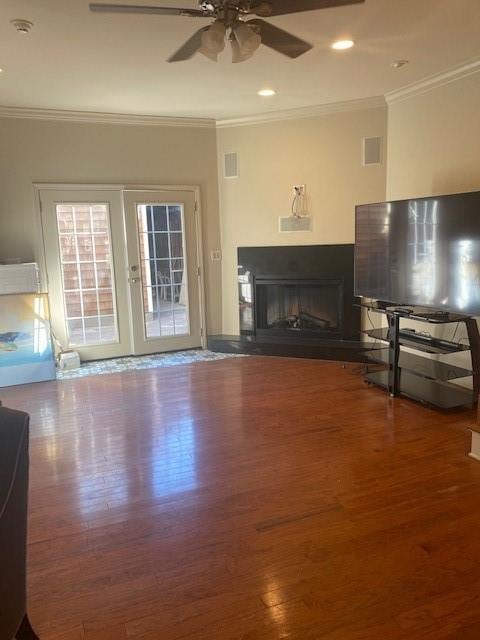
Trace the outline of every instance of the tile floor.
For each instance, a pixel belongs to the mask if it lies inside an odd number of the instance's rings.
[[[64,380],[79,378],[94,375],[99,375],[122,372],[123,371],[160,368],[197,362],[212,361],[235,357],[248,357],[241,354],[231,354],[215,353],[208,350],[195,349],[191,350],[156,354],[144,356],[134,356],[89,362],[83,363],[79,369],[64,371],[57,371],[57,379]]]

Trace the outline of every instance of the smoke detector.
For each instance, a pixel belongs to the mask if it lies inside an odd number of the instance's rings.
[[[25,35],[29,33],[33,27],[33,23],[27,20],[21,19],[16,19],[11,21],[11,23],[19,34]]]

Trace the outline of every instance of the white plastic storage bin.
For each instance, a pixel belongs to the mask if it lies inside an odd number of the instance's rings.
[[[40,289],[38,265],[35,263],[24,263],[20,264],[16,264],[0,265],[0,295],[6,294],[27,293],[38,293]]]

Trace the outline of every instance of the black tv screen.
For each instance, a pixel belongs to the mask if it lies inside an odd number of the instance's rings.
[[[480,316],[480,192],[460,194],[362,205],[356,206],[355,257],[355,295],[362,296],[401,305],[423,306]]]

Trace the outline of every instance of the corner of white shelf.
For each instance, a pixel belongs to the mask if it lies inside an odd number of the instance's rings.
[[[468,455],[472,458],[476,460],[480,461],[480,433],[477,429],[471,428],[471,450]]]

